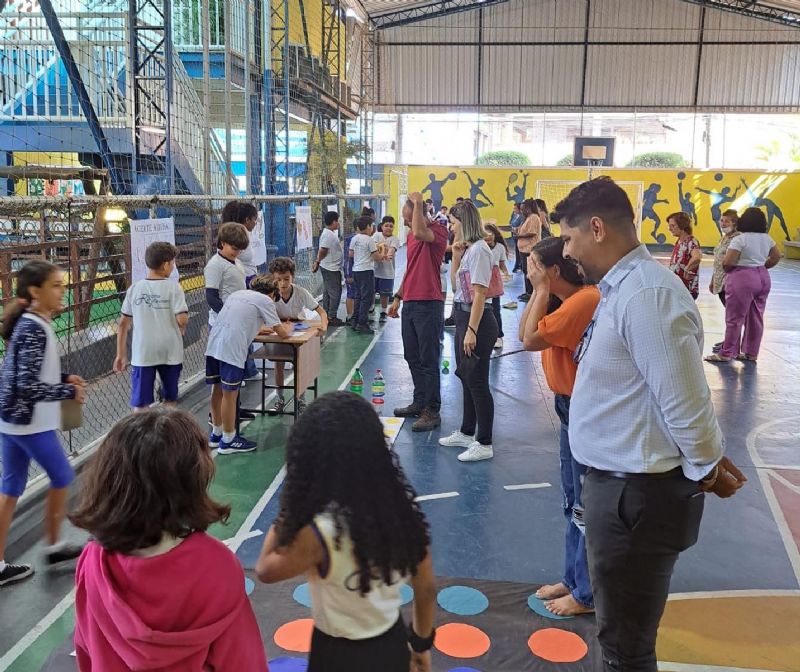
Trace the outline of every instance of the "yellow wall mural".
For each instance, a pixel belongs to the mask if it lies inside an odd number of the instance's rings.
[[[670,244],[675,241],[668,232],[666,218],[670,213],[682,210],[688,212],[695,222],[694,233],[702,245],[712,247],[718,242],[720,235],[717,223],[721,212],[732,207],[740,212],[753,205],[763,209],[770,225],[769,232],[777,242],[799,238],[800,216],[800,173],[767,173],[756,171],[700,171],[688,169],[616,169],[594,168],[593,177],[607,174],[624,187],[641,218],[639,224],[642,241],[649,244]],[[575,186],[588,178],[588,170],[584,168],[561,169],[418,166],[408,166],[408,191],[422,191],[425,197],[451,206],[459,196],[472,199],[479,209],[484,220],[493,219],[500,224],[508,224],[513,203],[529,198],[543,198],[550,209]]]

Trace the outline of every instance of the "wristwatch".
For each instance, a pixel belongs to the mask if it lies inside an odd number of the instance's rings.
[[[429,637],[425,638],[421,637],[414,631],[413,626],[409,625],[408,630],[408,642],[413,651],[417,653],[423,653],[430,650],[434,644],[436,629],[433,629]]]
[[[400,294],[396,293],[392,297],[394,301],[401,301],[402,303],[402,297]]]

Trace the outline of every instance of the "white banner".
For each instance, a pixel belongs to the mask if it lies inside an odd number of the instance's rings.
[[[130,220],[131,251],[132,267],[132,281],[136,282],[147,277],[148,271],[145,260],[145,253],[148,246],[155,242],[167,242],[175,245],[174,219],[169,218],[161,219]],[[179,278],[177,264],[170,278],[177,281]]]
[[[311,206],[297,206],[295,210],[296,224],[297,242],[296,249],[307,249],[313,247],[313,224]]]
[[[253,251],[252,263],[256,266],[260,266],[267,263],[267,256],[265,230],[265,226],[263,212],[259,210],[256,225],[250,233],[250,246]]]

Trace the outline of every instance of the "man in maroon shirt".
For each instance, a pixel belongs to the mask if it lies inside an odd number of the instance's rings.
[[[413,401],[409,406],[395,409],[394,415],[400,417],[417,417],[411,429],[420,432],[433,430],[440,425],[439,409],[441,405],[439,363],[440,346],[439,339],[442,330],[443,304],[440,270],[447,244],[448,234],[446,227],[437,221],[430,221],[426,214],[422,194],[415,192],[410,195],[402,213],[405,224],[411,228],[407,243],[407,270],[388,313],[390,317],[398,317],[400,302],[405,302],[402,312],[402,336],[405,358],[410,369],[414,385]]]

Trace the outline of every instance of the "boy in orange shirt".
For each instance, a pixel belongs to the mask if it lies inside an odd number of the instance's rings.
[[[553,614],[571,616],[594,612],[594,604],[586,553],[581,495],[582,477],[587,469],[572,458],[568,435],[570,400],[581,355],[590,338],[594,314],[600,299],[600,291],[594,286],[587,286],[575,263],[563,257],[564,241],[560,238],[552,237],[539,242],[533,249],[528,260],[527,273],[534,290],[534,298],[528,304],[520,322],[519,337],[527,351],[541,351],[543,368],[548,385],[555,394],[555,408],[561,422],[560,435],[560,457],[562,488],[564,495],[564,512],[567,522],[565,537],[565,570],[563,580],[557,584],[543,586],[536,594]]]

